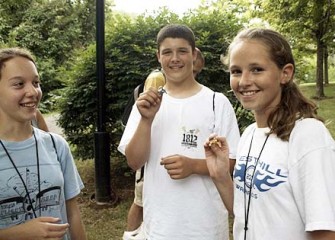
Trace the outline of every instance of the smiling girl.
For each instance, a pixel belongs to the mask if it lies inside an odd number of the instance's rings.
[[[229,177],[228,145],[224,137],[211,136],[205,144],[207,165],[211,176],[219,191],[222,199],[228,210],[234,213],[234,240],[248,239],[259,240],[276,239],[280,240],[335,239],[335,189],[333,185],[335,181],[335,144],[329,132],[316,112],[316,105],[303,96],[301,92],[293,80],[295,69],[295,64],[289,44],[280,33],[267,29],[248,29],[239,33],[229,47],[226,63],[229,67],[231,88],[243,107],[253,112],[256,122],[249,126],[244,132],[239,143],[233,180]],[[210,145],[210,140],[215,137],[222,142],[221,147],[216,144]]]
[[[18,48],[0,49],[0,239],[7,240],[11,239],[20,240],[62,239],[67,240],[72,239],[85,240],[86,238],[77,203],[77,197],[83,185],[74,163],[68,144],[62,137],[56,134],[50,134],[32,126],[31,121],[36,118],[37,109],[42,96],[39,76],[34,59],[28,51]]]

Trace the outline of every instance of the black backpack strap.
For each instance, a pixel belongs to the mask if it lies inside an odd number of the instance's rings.
[[[49,134],[50,136],[55,150],[57,157],[58,162],[60,162],[60,161],[57,150],[54,138],[50,132]]]
[[[216,126],[215,123],[215,116],[216,118],[215,113],[215,91],[213,94],[213,104],[212,102],[213,107],[212,105],[213,109],[214,118],[213,125],[213,131],[214,131]]]
[[[141,167],[141,172],[140,177],[141,178],[137,179],[136,183],[138,183],[143,179],[144,175],[144,166]]]
[[[143,92],[144,84],[145,83],[141,83],[134,89],[132,93],[129,97],[128,101],[124,109],[124,111],[121,118],[121,122],[123,126],[126,126],[127,122],[131,112],[132,108],[136,101],[139,95],[139,94]]]
[[[134,90],[133,92],[134,96],[134,101],[136,101],[139,96],[140,92],[141,94],[140,89],[141,85],[138,85]]]
[[[213,111],[215,114],[215,91],[213,94]]]

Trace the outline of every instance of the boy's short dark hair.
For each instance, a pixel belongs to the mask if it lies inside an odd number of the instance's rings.
[[[179,24],[170,24],[165,26],[158,32],[156,41],[158,50],[160,49],[160,46],[163,41],[167,38],[180,38],[184,39],[189,42],[192,48],[192,50],[195,50],[195,37],[193,32],[188,26]]]

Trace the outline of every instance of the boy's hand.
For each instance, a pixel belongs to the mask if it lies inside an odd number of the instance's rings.
[[[190,161],[193,161],[188,158],[184,156],[175,154],[177,155],[172,155],[164,158],[163,157],[160,163],[162,165],[163,165],[172,179],[183,179],[191,175],[192,173],[192,166]]]
[[[154,118],[160,107],[162,97],[158,90],[152,87],[140,94],[140,95],[136,102],[136,105],[142,117],[150,120],[154,119]]]

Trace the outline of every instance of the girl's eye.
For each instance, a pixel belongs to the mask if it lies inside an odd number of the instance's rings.
[[[256,73],[261,72],[264,70],[261,68],[254,68],[253,67],[252,72]]]
[[[13,84],[16,88],[20,88],[24,86],[23,82],[17,82]]]
[[[33,84],[35,87],[39,87],[40,86],[40,82],[38,81],[34,81]]]

